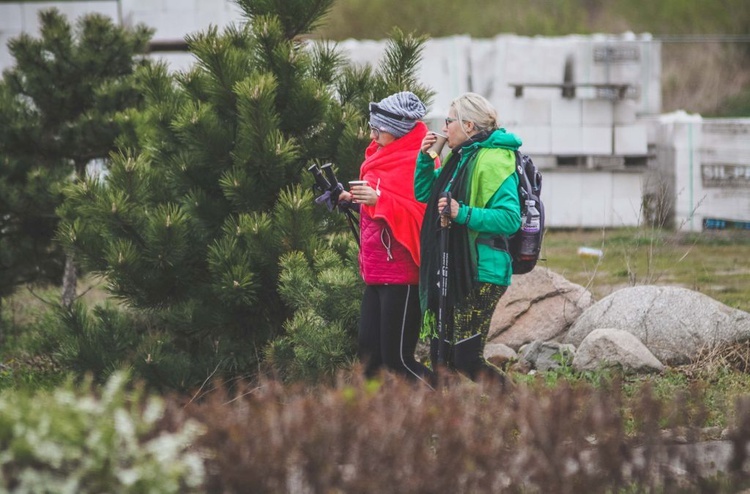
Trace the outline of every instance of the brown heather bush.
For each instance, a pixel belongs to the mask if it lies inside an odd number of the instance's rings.
[[[749,485],[742,469],[747,467],[743,454],[732,453],[733,460],[717,475],[715,459],[699,447],[705,414],[698,397],[690,392],[664,403],[656,398],[646,383],[633,399],[623,398],[620,382],[598,386],[562,383],[551,388],[541,383],[519,384],[507,392],[484,385],[452,380],[437,391],[389,376],[367,382],[350,376],[332,387],[291,386],[269,381],[230,393],[220,388],[187,405],[171,399],[171,413],[163,425],[170,429],[190,417],[205,424],[207,431],[194,446],[206,454],[207,493],[462,493],[533,492],[556,493],[606,492],[735,492],[739,485]],[[738,424],[723,445],[743,453],[750,440],[750,402],[738,407]]]

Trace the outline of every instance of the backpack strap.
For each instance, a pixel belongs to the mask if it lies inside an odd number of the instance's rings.
[[[516,172],[518,176],[520,184],[519,191],[520,194],[523,194],[522,200],[531,199],[530,194],[532,193],[533,189],[532,185],[526,173],[525,166],[520,151],[516,150],[515,152],[516,164]],[[525,204],[521,202],[520,206],[523,212]]]
[[[494,248],[502,251],[509,252],[509,244],[508,237],[503,235],[489,238],[477,238],[475,243],[479,244],[488,245]]]

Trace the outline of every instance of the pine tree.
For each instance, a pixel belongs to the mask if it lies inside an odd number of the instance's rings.
[[[320,277],[306,280],[315,286],[324,270],[330,278],[340,277],[336,293],[348,292],[346,304],[358,303],[362,291],[347,243],[354,243],[342,217],[315,204],[307,168],[314,163],[334,162],[341,181],[356,177],[369,138],[366,129],[367,103],[396,90],[413,89],[427,98],[430,92],[414,84],[414,69],[424,40],[397,33],[382,69],[350,67],[333,45],[307,42],[303,35],[313,30],[330,7],[332,0],[239,0],[248,22],[221,31],[213,27],[186,39],[197,64],[186,73],[169,74],[164,65],[145,67],[138,76],[146,102],[143,110],[126,113],[132,128],[119,138],[123,150],[114,155],[105,181],[88,180],[68,188],[60,236],[69,248],[74,248],[85,266],[106,276],[112,294],[137,311],[151,314],[171,338],[150,349],[151,365],[160,376],[175,368],[174,360],[189,357],[192,375],[170,380],[199,383],[209,376],[254,375],[264,360],[283,367],[299,341],[287,338],[282,345],[287,351],[268,349],[268,342],[283,338],[303,308],[282,292],[280,259],[288,270],[310,269]],[[351,340],[356,324],[348,310],[329,310],[322,318],[345,317],[346,323],[326,321],[341,330],[336,335]],[[350,348],[337,352],[336,362],[343,362],[352,353]],[[333,302],[329,292],[313,290]],[[303,372],[288,370],[287,375],[302,376]],[[287,281],[296,276],[285,271]]]
[[[134,91],[133,76],[135,66],[143,62],[135,58],[146,51],[152,32],[143,25],[131,30],[115,26],[109,18],[96,14],[81,17],[74,29],[56,9],[40,12],[41,38],[35,38],[25,33],[7,44],[17,64],[5,72],[0,88],[0,248],[0,296],[9,295],[18,284],[39,281],[60,281],[64,256],[60,246],[52,242],[58,222],[55,210],[62,202],[61,183],[85,178],[87,165],[95,160],[105,160],[114,148],[115,138],[122,132],[116,113],[139,103],[140,95]],[[69,257],[66,265],[67,281],[62,298],[64,305],[69,306],[75,296],[75,269]]]

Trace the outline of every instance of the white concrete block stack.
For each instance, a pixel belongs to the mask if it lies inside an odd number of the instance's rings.
[[[696,211],[701,223],[705,220],[712,220],[715,227],[722,227],[714,223],[718,221],[741,223],[743,228],[750,229],[750,119],[704,119],[701,126],[701,135],[699,159],[700,163],[700,190],[698,194],[705,198]]]
[[[466,36],[432,39],[426,43],[418,73],[418,79],[436,92],[426,120],[430,129],[441,129],[451,101],[462,92],[473,91],[485,95],[498,109],[500,124],[524,139],[523,149],[544,171],[549,226],[570,227],[632,226],[639,223],[638,206],[641,200],[641,174],[622,169],[627,157],[646,157],[648,150],[648,137],[660,133],[642,123],[644,116],[660,114],[660,44],[646,35],[618,35],[570,36],[551,38],[500,35],[491,39],[474,40]],[[13,64],[5,46],[8,40],[23,32],[38,35],[37,11],[56,6],[72,21],[89,12],[100,12],[125,25],[143,23],[155,29],[154,41],[175,42],[215,24],[220,30],[232,23],[245,22],[233,0],[103,0],[99,1],[0,3],[0,70]],[[577,86],[574,98],[563,98],[560,87],[524,87],[522,96],[517,98],[512,84],[562,84],[567,68],[572,83],[580,84],[629,84],[632,90],[622,98],[615,94],[602,94],[601,88]],[[338,45],[354,63],[378,66],[386,46],[385,41],[365,41],[347,40]],[[188,70],[194,62],[192,55],[185,53],[153,53],[154,57],[165,59],[173,70]],[[676,155],[676,163],[683,163],[682,151],[676,148],[668,152]]]
[[[167,41],[182,40],[188,34],[205,30],[210,25],[223,27],[233,23],[242,21],[240,9],[232,0],[215,0],[211,1],[191,0],[121,0],[123,15],[123,23],[130,25],[141,23],[152,26],[156,29],[154,39]]]
[[[35,2],[0,3],[0,70],[13,65],[14,61],[7,49],[7,42],[24,32],[35,36],[39,35],[38,12],[54,7],[67,17],[70,23],[74,23],[81,17],[90,13],[99,13],[112,18],[115,22],[130,26],[142,23],[155,29],[153,40],[173,42],[183,40],[187,34],[203,30],[212,25],[222,28],[232,23],[243,22],[239,7],[231,0],[100,0],[102,1]],[[188,70],[195,59],[190,55],[185,53],[160,53],[153,56],[167,61],[172,70]]]
[[[684,230],[699,231],[705,228],[727,229],[732,228],[750,229],[750,119],[704,119],[699,115],[691,115],[681,111],[663,115],[647,123],[649,136],[654,142],[659,160],[654,164],[651,179],[654,183],[665,182],[675,211],[675,226]]]

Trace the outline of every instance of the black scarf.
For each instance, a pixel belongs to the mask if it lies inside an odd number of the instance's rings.
[[[487,139],[492,132],[484,131],[475,135],[453,150],[434,183],[428,200],[420,236],[421,254],[420,277],[420,300],[423,313],[429,310],[437,314],[439,302],[439,271],[441,266],[440,239],[440,217],[437,206],[440,194],[450,187],[452,198],[464,204],[468,204],[468,189],[470,178],[467,173],[474,155],[463,159],[465,152],[476,153],[478,149],[465,149],[473,144]],[[447,307],[451,307],[465,298],[475,285],[476,275],[476,266],[472,259],[474,255],[466,226],[452,222],[449,231],[449,241]],[[458,165],[463,161],[461,168],[456,172]]]

